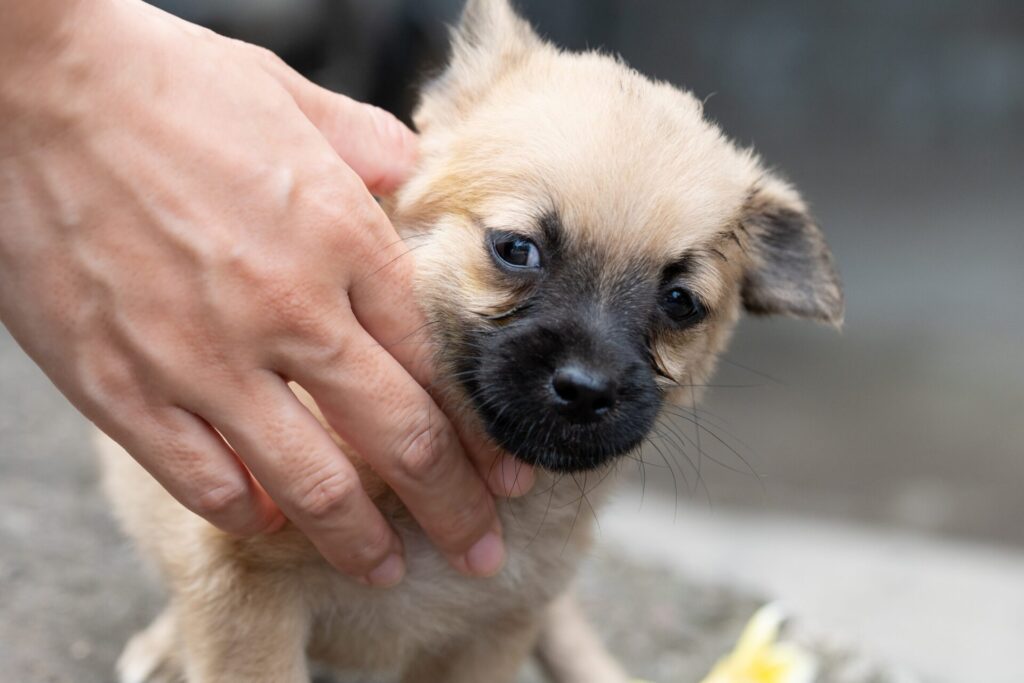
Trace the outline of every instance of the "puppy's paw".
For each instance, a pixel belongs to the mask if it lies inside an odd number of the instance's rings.
[[[165,611],[149,627],[135,635],[128,643],[117,664],[118,683],[182,683],[184,679],[177,658],[175,624],[173,616],[169,611]]]

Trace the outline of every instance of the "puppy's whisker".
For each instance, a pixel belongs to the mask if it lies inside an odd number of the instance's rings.
[[[419,334],[432,327],[442,327],[446,322],[439,320],[427,320],[421,325],[411,331],[402,337],[392,342],[384,343],[379,344],[386,349],[391,349],[398,346],[410,344],[432,344],[436,341],[429,337],[425,339],[410,341],[412,337]]]
[[[720,357],[719,361],[763,378],[774,384],[781,386],[788,386],[786,382],[778,378],[750,367],[728,358]]]
[[[542,495],[546,492],[548,496],[543,514],[535,532],[526,545],[528,548],[538,538],[543,530],[548,518],[553,502],[554,495],[564,475],[557,474],[547,490],[539,493]]]
[[[672,478],[673,488],[673,522],[677,521],[678,515],[679,490],[675,471],[671,466],[668,458],[662,450],[654,440],[647,439],[647,441],[661,457],[669,469]],[[690,486],[685,474],[681,472],[688,491],[690,490]]]
[[[693,423],[701,431],[712,436],[715,440],[721,444],[743,463],[746,469],[741,469],[734,467],[723,461],[716,458],[709,453],[705,451],[703,455],[718,465],[729,471],[746,476],[751,476],[758,481],[761,488],[765,490],[763,477],[756,470],[745,457],[704,424],[696,423],[689,416],[678,414],[675,416]]]
[[[675,430],[673,426],[663,420],[658,426],[655,433],[664,440],[673,442],[669,445],[675,446],[699,478],[701,474],[699,467],[694,463],[686,449],[684,444],[684,440],[696,448],[696,444],[684,433]],[[680,471],[683,472],[682,466],[680,464]],[[664,430],[670,432],[667,436]]]
[[[758,456],[756,449],[732,431],[732,427],[729,420],[722,416],[705,409],[701,409],[701,423],[703,427],[711,426],[718,431],[720,435],[727,437],[738,446],[750,453],[754,457]],[[693,418],[692,411],[683,406],[676,405],[665,411],[665,414],[682,419]]]
[[[588,473],[584,472],[584,477],[583,492],[582,496],[586,504],[589,509],[595,525],[599,534],[601,531],[601,525],[595,508],[588,496],[588,490],[587,485]],[[613,470],[613,467],[609,466],[590,491],[598,489]]]
[[[672,453],[677,453],[681,455],[695,472],[696,479],[694,488],[690,488],[689,483],[682,466],[675,458],[671,458],[677,465],[687,484],[687,488],[692,495],[698,489],[702,490],[710,507],[714,507],[708,485],[702,471],[696,466],[684,447],[682,437],[686,436],[677,432],[665,423],[661,423],[660,427],[669,429],[672,437],[666,437],[665,433],[659,429],[656,433],[659,437],[671,442],[669,445],[673,445],[678,449]]]
[[[690,388],[691,404],[691,410],[693,414],[694,424],[696,427],[696,444],[698,455],[697,468],[697,476],[700,478],[703,459],[703,449],[701,443],[700,431],[701,427],[698,412],[698,405],[695,390],[692,384],[692,375],[688,375],[691,384]]]
[[[565,551],[574,533],[578,520],[579,516],[582,511],[583,502],[585,498],[585,493],[584,489],[576,478],[575,473],[571,473],[570,476],[579,489],[581,493],[579,500],[579,504],[573,517],[572,522],[567,533],[562,547],[561,554],[564,556]]]
[[[415,251],[429,245],[429,243],[425,244],[409,246],[406,249],[377,268],[355,280],[353,284],[357,285],[361,284],[385,270],[403,258],[411,255]]]

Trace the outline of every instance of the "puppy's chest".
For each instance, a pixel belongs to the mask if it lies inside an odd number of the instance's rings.
[[[417,527],[400,528],[408,560],[408,576],[399,587],[389,590],[362,589],[331,573],[326,593],[319,602],[316,641],[335,651],[332,659],[358,659],[356,652],[370,653],[372,643],[388,642],[394,645],[389,656],[415,653],[424,649],[438,649],[502,622],[536,619],[536,613],[566,588],[588,543],[593,511],[604,495],[589,490],[585,500],[572,478],[553,480],[544,475],[529,497],[499,504],[508,553],[506,565],[500,574],[490,579],[469,579],[452,570]],[[361,666],[374,662],[352,662]],[[358,643],[366,641],[366,650]]]

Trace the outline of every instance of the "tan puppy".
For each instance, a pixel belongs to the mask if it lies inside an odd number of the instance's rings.
[[[625,674],[603,653],[566,594],[588,538],[586,518],[577,519],[580,480],[559,473],[587,471],[591,483],[601,480],[620,457],[638,448],[666,402],[691,400],[693,387],[704,385],[742,310],[787,314],[840,324],[843,299],[828,249],[797,193],[703,118],[699,100],[666,84],[653,83],[607,55],[564,53],[541,41],[503,0],[471,0],[455,37],[451,67],[424,94],[415,119],[423,138],[420,172],[390,203],[392,220],[416,246],[422,303],[431,319],[449,400],[464,407],[501,445],[541,471],[534,495],[499,504],[509,549],[507,567],[492,580],[467,579],[450,569],[389,490],[364,466],[359,473],[404,541],[410,572],[394,590],[373,590],[334,572],[295,529],[249,540],[230,538],[183,508],[111,441],[101,438],[108,488],[126,530],[158,565],[172,595],[166,613],[130,643],[119,665],[122,683],[184,680],[190,683],[307,683],[309,657],[329,664],[346,681],[488,683],[510,682],[535,648],[553,679],[565,683],[623,683]],[[587,494],[597,504],[608,485]]]

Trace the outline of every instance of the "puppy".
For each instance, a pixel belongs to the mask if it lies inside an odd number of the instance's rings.
[[[512,681],[529,653],[537,652],[552,679],[561,683],[623,683],[628,677],[600,648],[568,596],[569,585],[587,543],[587,520],[576,518],[579,487],[566,473],[586,471],[594,483],[643,442],[667,402],[687,402],[707,380],[742,311],[803,317],[840,325],[843,298],[829,250],[797,192],[703,118],[701,101],[666,84],[652,82],[607,55],[564,53],[541,40],[504,0],[470,0],[456,34],[447,71],[425,90],[414,120],[423,137],[419,173],[387,204],[395,226],[417,245],[418,293],[430,319],[448,396],[471,414],[502,447],[539,469],[536,494],[499,504],[509,550],[506,568],[491,580],[466,579],[450,569],[394,496],[365,466],[361,474],[405,544],[409,570],[406,581],[392,590],[372,590],[333,571],[294,528],[254,540],[228,537],[181,507],[111,441],[101,438],[107,488],[126,531],[159,566],[170,592],[170,605],[154,624],[130,643],[119,665],[121,683],[308,683],[308,660],[324,662],[346,681],[398,681],[402,683],[498,683]],[[608,483],[587,494],[598,505]]]

